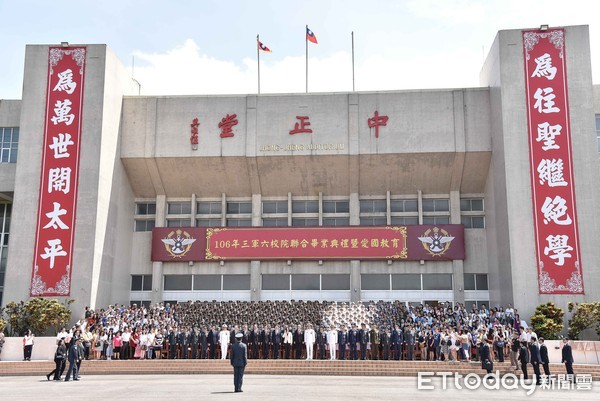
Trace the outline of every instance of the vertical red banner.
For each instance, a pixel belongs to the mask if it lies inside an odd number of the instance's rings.
[[[581,269],[572,156],[565,45],[565,33],[563,29],[523,31],[526,94],[532,191],[533,195],[534,224],[539,286],[539,294],[583,294],[584,290]]]
[[[44,126],[40,189],[33,267],[30,296],[69,296],[70,291],[75,225],[81,134],[83,92],[86,55],[86,47],[49,47],[47,93]]]

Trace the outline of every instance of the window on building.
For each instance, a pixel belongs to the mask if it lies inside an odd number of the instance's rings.
[[[390,203],[390,209],[392,213],[396,212],[401,213],[413,213],[411,212],[418,213],[418,205],[416,199],[392,199]]]
[[[251,214],[252,212],[252,203],[250,202],[240,202],[231,201],[227,202],[227,214]]]
[[[263,201],[262,206],[262,214],[288,214],[288,200],[282,201]]]
[[[394,225],[417,225],[418,223],[418,217],[408,217],[392,216],[391,219],[391,224]]]
[[[191,219],[188,218],[184,219],[167,219],[167,223],[166,226],[169,227],[189,227],[190,225],[190,220]]]
[[[484,203],[483,199],[474,198],[476,199],[460,199],[461,219],[461,223],[467,228],[485,228]]]
[[[155,215],[156,213],[156,204],[154,203],[136,203],[135,208],[135,214],[138,215]]]
[[[475,274],[469,273],[465,273],[464,276],[464,290],[474,290],[476,289],[475,284]]]
[[[423,219],[423,224],[426,225],[440,225],[449,224],[449,216],[424,216]]]
[[[320,290],[320,274],[291,274],[292,280],[292,290]]]
[[[262,226],[267,227],[281,227],[288,226],[288,221],[287,217],[285,218],[263,218],[262,221]]]
[[[250,275],[229,275],[225,274],[227,275],[223,275],[223,290],[234,290],[238,291],[245,290],[251,290],[251,280]]]
[[[463,216],[465,215],[461,216],[461,222],[465,227],[470,229],[475,228],[485,228],[485,217],[483,216]]]
[[[387,223],[387,218],[385,217],[360,217],[360,225],[363,226],[379,226],[386,225]]]
[[[286,274],[262,274],[262,290],[290,290],[290,275]]]
[[[422,277],[423,286],[423,290],[452,290],[452,274],[423,274]]]
[[[0,129],[0,163],[16,163],[17,159],[18,148],[19,134],[19,127],[5,127]]]
[[[423,199],[422,203],[423,207],[423,212],[449,212],[449,199]]]
[[[483,199],[461,199],[460,202],[460,206],[461,212],[483,212],[484,208]]]
[[[152,291],[152,275],[131,275],[131,291]]]
[[[1,238],[0,245],[0,306],[2,303],[2,294],[4,290],[5,278],[7,265],[8,251],[9,235],[11,218],[11,214],[12,204],[0,204],[0,234]]]
[[[134,228],[135,232],[145,232],[152,231],[152,230],[155,226],[155,221],[154,219],[150,220],[140,220],[136,219]]]
[[[476,274],[475,276],[476,290],[488,290],[488,275],[486,274]]]
[[[350,225],[349,220],[349,218],[341,217],[337,217],[331,218],[333,217],[329,217],[327,218],[323,218],[323,226],[348,226]]]
[[[196,219],[196,226],[199,227],[220,227],[221,225],[221,220],[220,218],[218,219]]]
[[[193,280],[193,291],[221,291],[221,275],[194,275]]]
[[[292,226],[303,227],[307,227],[318,226],[319,224],[319,219],[317,218],[292,218]]]
[[[252,224],[251,219],[246,219],[238,218],[240,219],[234,218],[228,218],[226,222],[228,227],[247,227],[252,226]]]
[[[185,291],[190,291],[192,288],[192,275],[164,275],[164,291],[176,291],[180,290]]]
[[[350,290],[350,274],[321,274],[321,290]]]
[[[361,274],[361,290],[390,290],[390,274]]]
[[[342,201],[343,200],[337,201],[329,200],[327,201],[323,201],[323,213],[349,213],[349,201],[346,200]]]
[[[169,201],[167,210],[169,215],[190,215],[191,213],[191,202],[187,201],[189,202],[170,202]]]
[[[360,202],[360,213],[387,213],[387,201],[384,199],[361,199]]]
[[[200,215],[220,215],[222,212],[222,205],[220,201],[198,201],[197,204],[197,208],[196,213]]]
[[[421,274],[392,274],[392,290],[421,290]]]
[[[319,213],[319,204],[317,200],[292,200],[292,213]]]

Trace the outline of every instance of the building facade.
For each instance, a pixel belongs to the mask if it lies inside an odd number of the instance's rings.
[[[531,152],[523,30],[499,31],[481,72],[481,88],[378,92],[228,96],[130,96],[132,81],[122,65],[105,45],[85,45],[85,86],[82,72],[79,141],[71,243],[68,258],[68,297],[75,299],[74,310],[116,303],[203,300],[333,300],[344,301],[399,300],[411,303],[462,302],[498,306],[515,305],[527,320],[539,302],[553,301],[563,308],[569,303],[600,299],[600,255],[595,242],[600,233],[599,143],[600,90],[592,85],[588,26],[563,27],[570,130],[569,144],[576,214],[568,215],[578,236],[576,252],[563,249],[558,253],[539,248],[539,229],[532,201],[537,183],[532,178]],[[154,228],[227,227],[290,227],[369,227],[419,225],[427,227],[463,224],[465,259],[443,260],[362,259],[157,261],[152,259],[152,232]],[[0,100],[1,161],[0,165],[1,291],[2,304],[34,295],[36,258],[55,260],[61,249],[39,240],[45,224],[42,203],[55,186],[46,188],[44,141],[52,122],[51,92],[70,89],[49,83],[49,45],[27,45],[22,100]],[[544,254],[568,265],[573,259],[582,283],[581,290],[544,292],[539,260]]]

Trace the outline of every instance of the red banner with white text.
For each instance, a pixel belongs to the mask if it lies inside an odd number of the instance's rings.
[[[232,260],[445,260],[464,259],[464,225],[419,226],[409,226],[359,227],[266,227],[164,228],[153,228],[151,261],[209,261]]]
[[[534,224],[539,286],[539,294],[583,294],[584,290],[581,269],[572,157],[565,45],[565,33],[563,29],[523,31],[526,94],[532,190],[533,194]]]
[[[50,47],[49,51],[46,107],[45,111],[40,189],[32,276],[30,296],[69,296],[70,292],[73,252],[80,151],[84,76],[86,53],[86,47]]]

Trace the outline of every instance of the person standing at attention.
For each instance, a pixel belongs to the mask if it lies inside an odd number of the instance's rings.
[[[313,358],[313,348],[316,337],[312,324],[309,323],[307,326],[307,330],[305,330],[304,335],[304,340],[306,348],[306,359],[308,360],[312,360]]]
[[[221,350],[221,360],[226,360],[227,358],[227,353],[228,347],[230,340],[230,333],[227,329],[227,325],[225,323],[222,327],[222,329],[219,333],[218,340],[220,344]]]
[[[243,334],[240,332],[235,335],[235,342],[232,346],[230,360],[234,370],[234,384],[235,392],[243,392],[242,389],[244,371],[247,364],[247,348],[246,344],[242,343]]]

